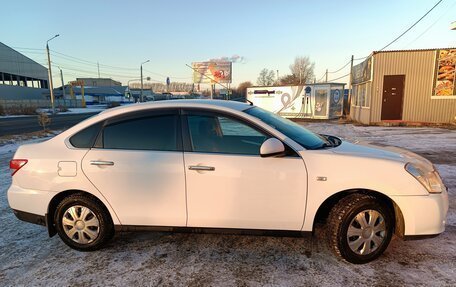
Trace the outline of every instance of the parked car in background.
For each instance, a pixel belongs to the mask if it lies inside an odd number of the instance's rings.
[[[394,233],[401,238],[434,236],[444,232],[448,201],[447,191],[432,163],[414,153],[396,148],[352,144],[334,136],[314,134],[301,126],[255,106],[238,102],[207,100],[176,100],[145,103],[109,109],[82,122],[45,142],[24,145],[19,148],[10,163],[13,177],[8,193],[9,204],[18,218],[46,226],[51,237],[57,233],[68,246],[83,251],[100,249],[118,230],[169,230],[182,231],[190,229],[264,232],[269,233],[312,232],[317,222],[326,223],[328,244],[335,254],[351,263],[364,263],[374,260],[385,251]]]

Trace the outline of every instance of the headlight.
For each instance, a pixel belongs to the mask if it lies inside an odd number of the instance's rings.
[[[415,164],[411,163],[407,163],[405,167],[406,171],[410,173],[413,176],[426,188],[429,193],[440,193],[444,190],[444,185],[437,171],[435,170],[428,170],[425,168]]]

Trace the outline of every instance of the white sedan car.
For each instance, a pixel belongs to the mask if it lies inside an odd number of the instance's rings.
[[[45,142],[24,145],[19,148],[10,163],[12,171],[12,184],[8,191],[9,205],[19,219],[46,226],[51,237],[57,233],[68,246],[82,251],[99,249],[118,231],[130,230],[217,231],[265,233],[294,233],[313,232],[316,222],[325,222],[327,226],[327,238],[331,249],[339,256],[352,263],[366,263],[380,256],[387,247],[394,233],[402,238],[434,236],[443,232],[448,205],[447,191],[438,173],[429,161],[413,153],[396,148],[380,147],[353,144],[332,136],[314,134],[297,124],[254,106],[240,102],[200,100],[176,100],[132,105],[107,110],[82,122]]]

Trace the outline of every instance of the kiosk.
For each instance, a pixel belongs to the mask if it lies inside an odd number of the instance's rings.
[[[280,115],[287,118],[331,119],[339,118],[343,115],[344,97],[344,88],[345,84],[341,83],[318,83],[299,86],[283,86],[261,87],[255,87],[247,88],[247,99],[257,106]]]

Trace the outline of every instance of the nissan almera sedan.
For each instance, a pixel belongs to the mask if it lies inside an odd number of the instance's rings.
[[[447,190],[434,166],[427,160],[406,150],[353,144],[332,136],[314,134],[301,126],[255,106],[239,102],[202,100],[175,100],[132,105],[107,110],[82,122],[49,140],[19,147],[10,163],[13,177],[8,193],[9,205],[19,219],[46,226],[50,236],[58,234],[65,243],[75,249],[83,251],[100,249],[117,231],[132,230],[189,230],[212,231],[216,230],[269,233],[291,232],[297,233],[312,232],[317,221],[326,223],[328,244],[336,255],[351,263],[366,263],[380,256],[387,247],[394,233],[401,238],[434,236],[443,232],[448,205]]]

